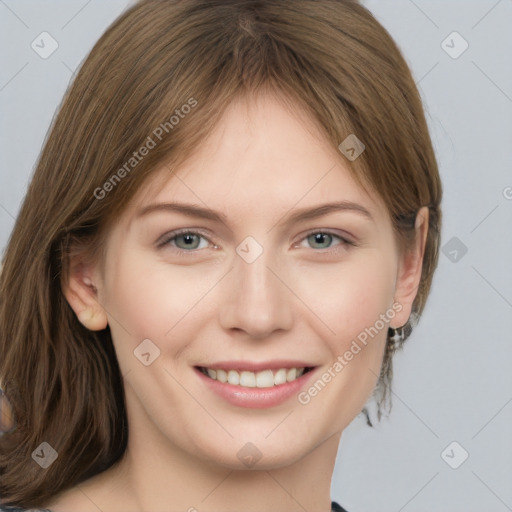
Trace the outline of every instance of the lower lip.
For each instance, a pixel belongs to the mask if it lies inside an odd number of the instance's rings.
[[[298,394],[300,390],[312,376],[316,369],[313,369],[293,381],[271,387],[263,388],[252,387],[252,388],[239,386],[221,382],[210,378],[197,368],[193,368],[199,376],[212,391],[234,406],[258,409],[269,408],[281,404],[293,396]]]

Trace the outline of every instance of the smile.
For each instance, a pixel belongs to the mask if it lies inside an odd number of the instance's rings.
[[[226,361],[215,363],[214,367],[204,366],[195,366],[194,370],[204,385],[206,393],[212,393],[223,400],[236,407],[261,409],[272,408],[293,399],[307,384],[316,374],[317,366],[306,366],[304,362],[294,361],[271,361],[257,363],[246,361]]]
[[[276,370],[268,369],[256,372],[250,371],[241,371],[230,369],[212,369],[199,366],[199,370],[205,375],[214,380],[224,383],[247,388],[268,388],[281,385],[290,382],[294,381],[312,369],[311,367],[291,368],[281,368]]]

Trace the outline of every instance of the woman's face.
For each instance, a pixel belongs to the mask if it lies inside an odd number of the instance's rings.
[[[157,441],[161,446],[236,469],[257,462],[259,468],[277,468],[299,460],[334,434],[341,432],[362,409],[378,379],[388,326],[402,326],[409,316],[418,276],[412,274],[399,255],[387,209],[377,195],[369,195],[350,177],[348,159],[330,146],[306,115],[292,115],[275,97],[267,94],[250,104],[238,99],[226,112],[221,122],[187,162],[172,173],[163,166],[108,234],[104,269],[92,268],[89,277],[97,289],[97,301],[108,320],[124,380],[131,435],[141,442]],[[210,369],[211,378],[198,368]],[[334,203],[339,208],[321,208]]]

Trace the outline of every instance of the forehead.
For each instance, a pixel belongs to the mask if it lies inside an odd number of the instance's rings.
[[[313,118],[300,107],[273,94],[265,93],[250,100],[242,98],[233,101],[215,128],[180,166],[162,165],[145,184],[135,199],[132,212],[152,203],[172,201],[200,204],[206,207],[235,215],[249,212],[260,215],[264,212],[283,212],[321,202],[348,201],[360,203],[377,216],[385,212],[386,208],[379,196],[361,187],[352,176],[349,167],[350,163],[324,135]]]

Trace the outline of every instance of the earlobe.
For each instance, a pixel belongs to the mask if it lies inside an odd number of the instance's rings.
[[[96,331],[105,329],[108,324],[108,319],[105,311],[98,298],[98,292],[89,271],[81,264],[72,267],[71,274],[68,278],[67,282],[63,284],[63,293],[67,301],[81,323],[90,330]]]
[[[423,261],[428,230],[429,216],[429,212],[428,207],[424,206],[417,212],[415,223],[415,244],[411,249],[402,255],[399,267],[395,292],[395,300],[402,305],[402,309],[399,315],[396,315],[396,328],[405,324],[411,315],[412,305],[417,294],[422,274]]]
[[[107,318],[103,311],[99,311],[98,309],[86,308],[77,314],[78,318],[82,324],[90,330],[96,331],[105,329],[108,324]]]

